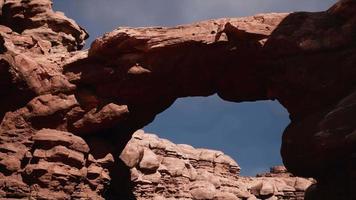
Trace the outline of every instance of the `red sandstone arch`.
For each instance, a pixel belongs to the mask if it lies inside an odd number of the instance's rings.
[[[235,102],[276,99],[289,111],[292,122],[284,133],[282,153],[285,164],[295,173],[306,176],[316,176],[323,172],[328,161],[331,149],[320,150],[319,142],[329,142],[315,138],[315,134],[324,129],[317,125],[334,106],[354,88],[353,78],[355,71],[353,66],[355,57],[349,32],[341,30],[351,22],[337,15],[335,7],[324,13],[271,14],[238,19],[225,19],[205,22],[173,28],[121,28],[105,35],[94,42],[90,48],[88,58],[73,63],[65,68],[65,72],[71,81],[78,86],[76,96],[81,105],[88,105],[88,110],[94,107],[100,108],[112,102],[118,105],[127,105],[125,120],[118,122],[119,126],[137,129],[152,121],[155,115],[170,106],[176,98],[188,96],[207,96],[217,93],[222,99]],[[97,131],[95,124],[75,125],[68,130],[75,132]],[[336,34],[343,34],[342,40],[331,42]],[[228,36],[216,38],[219,28]],[[227,25],[224,30],[220,28],[223,24]],[[316,30],[308,30],[311,25]],[[106,128],[101,123],[99,129]],[[253,39],[256,34],[259,40]]]
[[[2,26],[0,73],[7,77],[11,76],[0,83],[6,87],[14,79],[14,86],[1,93],[9,94],[5,100],[9,101],[19,92],[29,93],[33,99],[28,103],[26,98],[14,102],[15,106],[10,107],[6,106],[0,107],[1,114],[7,112],[0,127],[1,132],[27,130],[29,136],[41,128],[49,128],[69,131],[86,139],[92,148],[92,152],[97,154],[111,152],[117,155],[130,137],[130,133],[152,121],[155,115],[169,107],[177,98],[189,96],[207,96],[216,93],[224,100],[235,102],[276,99],[289,111],[292,122],[284,132],[282,150],[282,155],[285,165],[297,175],[317,177],[321,190],[333,186],[333,180],[337,179],[349,183],[344,186],[346,196],[350,197],[355,181],[355,127],[354,117],[356,113],[355,85],[356,65],[355,43],[356,27],[355,3],[351,0],[345,0],[337,4],[327,11],[316,13],[267,14],[244,18],[212,20],[189,25],[170,28],[121,28],[105,35],[94,42],[88,53],[76,51],[82,44],[87,35],[79,26],[64,17],[60,24],[64,29],[57,29],[52,25],[58,23],[57,14],[50,10],[50,4],[36,1],[35,5],[45,9],[34,12],[34,16],[39,15],[47,20],[35,21],[39,18],[15,18],[19,7],[25,7],[29,12],[34,8],[22,2],[5,4],[2,15],[6,15],[0,23],[10,27],[16,22],[21,22],[23,28],[14,31]],[[37,29],[53,34],[51,38],[38,34]],[[329,172],[340,172],[336,177],[329,177]],[[23,47],[30,40],[31,51]],[[14,43],[14,38],[24,43]],[[35,36],[33,40],[28,39]]]

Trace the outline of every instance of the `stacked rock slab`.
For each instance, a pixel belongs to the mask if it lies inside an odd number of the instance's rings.
[[[102,195],[111,180],[108,169],[114,162],[112,155],[108,154],[97,161],[91,154],[89,146],[82,138],[65,131],[56,124],[56,120],[63,121],[62,114],[77,105],[75,97],[69,92],[75,88],[62,73],[62,65],[69,60],[80,56],[83,52],[76,52],[83,46],[88,34],[72,20],[68,18],[62,13],[52,11],[51,0],[34,0],[28,1],[6,0],[0,2],[0,83],[1,91],[0,118],[3,119],[0,125],[0,199],[103,199]]]
[[[104,198],[104,191],[117,199],[115,192],[122,191],[121,185],[116,183],[123,179],[120,174],[126,170],[118,157],[133,133],[151,122],[157,114],[168,108],[177,98],[191,96],[206,96],[217,94],[224,100],[236,102],[264,100],[278,100],[290,113],[291,123],[283,133],[281,152],[284,164],[294,175],[317,178],[317,184],[309,188],[306,199],[356,199],[356,132],[356,89],[356,60],[356,0],[341,0],[326,11],[313,13],[306,12],[261,14],[249,17],[216,19],[175,27],[119,28],[97,39],[88,51],[80,51],[88,34],[78,25],[62,13],[53,11],[51,0],[0,0],[0,118],[0,141],[1,147],[0,182],[1,198],[28,198],[39,193],[38,198],[51,199],[71,198],[75,193],[78,197],[87,194]],[[49,142],[49,147],[36,139],[35,134],[51,132],[51,137],[67,139],[68,134],[79,138],[89,147],[89,151],[82,151],[61,140]],[[147,159],[141,166],[153,172],[156,166]],[[204,163],[201,168],[208,168],[208,162]],[[109,187],[107,173],[111,178]],[[194,188],[198,190],[201,186],[197,184]],[[154,155],[146,151],[146,155]]]
[[[131,180],[134,186],[133,192],[137,200],[151,199],[158,200],[173,199],[188,200],[217,200],[260,199],[303,200],[306,189],[314,182],[304,178],[295,177],[288,173],[284,167],[276,167],[272,168],[271,173],[264,174],[259,177],[239,177],[240,167],[233,159],[221,152],[207,149],[197,149],[191,146],[183,144],[175,144],[166,139],[162,139],[153,134],[144,133],[144,131],[140,130],[135,132],[120,156],[124,163],[130,168],[131,174]]]
[[[34,132],[30,130],[23,129],[1,132],[0,141],[0,167],[1,171],[0,176],[0,195],[1,199],[96,199],[102,199],[101,195],[109,183],[110,180],[109,171],[105,168],[113,164],[113,157],[109,155],[103,159],[99,160],[95,160],[89,153],[90,149],[83,139],[70,133],[48,129],[44,129]]]

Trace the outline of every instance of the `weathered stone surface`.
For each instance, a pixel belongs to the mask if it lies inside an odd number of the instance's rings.
[[[223,192],[222,187],[222,179],[227,179],[231,183],[224,182],[224,188],[227,189],[231,188],[235,185],[238,178],[238,172],[233,172],[228,169],[240,169],[236,162],[230,158],[229,162],[216,162],[217,157],[229,157],[222,153],[222,152],[204,149],[196,149],[188,145],[177,145],[167,140],[159,138],[155,135],[145,133],[141,130],[134,133],[131,139],[123,151],[121,157],[125,158],[132,149],[143,149],[143,155],[138,162],[127,162],[128,164],[137,163],[133,166],[130,166],[131,170],[131,179],[134,184],[134,193],[137,199],[152,199],[158,195],[167,199],[171,198],[194,199],[213,199],[215,196],[219,192]],[[208,159],[202,160],[197,157],[193,158],[190,154],[197,155],[210,155]]]
[[[79,51],[88,35],[82,28],[59,12],[53,12],[50,0],[23,1],[19,0],[0,0],[0,94],[2,98],[0,106],[0,117],[1,173],[6,181],[14,178],[14,186],[6,187],[2,181],[0,194],[6,198],[14,195],[19,198],[33,193],[33,197],[50,196],[57,198],[99,198],[111,179],[110,191],[115,195],[122,187],[116,181],[129,173],[119,160],[119,154],[129,140],[132,133],[152,121],[156,115],[166,109],[179,97],[219,95],[222,99],[235,102],[277,99],[290,113],[291,123],[284,132],[281,152],[286,167],[296,175],[318,178],[318,184],[311,187],[308,198],[331,199],[355,199],[355,122],[355,71],[356,56],[355,49],[356,17],[354,0],[342,0],[325,12],[310,13],[306,12],[262,14],[250,17],[217,19],[177,27],[133,28],[123,27],[106,34],[94,42],[88,51]],[[186,184],[201,178],[199,169],[208,171],[214,167],[221,177],[238,174],[239,169],[232,159],[219,152],[204,150],[197,151],[187,145],[178,146],[164,140],[158,143],[146,144],[154,152],[163,151],[168,157],[186,160],[175,168],[161,164],[151,177],[139,174],[138,182],[149,183],[158,181],[156,172],[174,175],[180,185]],[[277,177],[270,173],[268,178],[287,178],[286,185],[278,181],[269,180],[278,193],[269,198],[276,198],[281,190],[288,190],[294,194],[308,186],[304,182],[292,183],[288,174]],[[51,133],[65,138],[70,134],[75,134],[84,139],[86,144],[78,143],[80,147],[74,146],[66,140],[34,140],[35,135],[51,128]],[[98,177],[84,184],[75,169],[83,165],[83,169],[93,165],[91,172],[95,172],[95,166],[103,168],[103,173],[90,173],[91,178]],[[69,178],[61,175],[69,170],[76,179],[65,188],[57,186]],[[33,172],[45,175],[30,179],[47,186],[36,190],[37,186],[22,176],[33,176]],[[185,190],[170,184],[171,190],[185,198],[191,198],[190,193],[179,193]],[[215,187],[234,184],[227,178],[212,183]],[[136,165],[137,158],[128,158],[125,162]],[[48,176],[59,173],[59,177],[53,179]],[[100,160],[89,159],[89,153]],[[111,170],[112,178],[108,174],[107,167]],[[58,153],[58,148],[68,153]],[[79,186],[73,189],[75,181]],[[77,163],[70,167],[67,163]],[[110,164],[115,159],[115,165]]]
[[[71,82],[78,85],[87,84],[95,88],[93,94],[99,102],[105,102],[105,99],[117,99],[131,107],[128,120],[137,119],[134,124],[141,127],[152,121],[155,115],[168,107],[177,97],[194,96],[207,96],[216,93],[225,100],[237,102],[255,100],[277,99],[289,111],[292,122],[284,132],[282,148],[282,155],[287,168],[294,173],[302,176],[325,177],[331,171],[345,171],[352,159],[354,151],[344,145],[346,141],[352,141],[353,125],[325,128],[325,118],[337,108],[338,102],[353,92],[355,85],[353,80],[356,73],[354,65],[356,59],[354,36],[356,27],[354,9],[355,5],[352,0],[343,0],[327,11],[315,13],[300,12],[288,14],[269,14],[237,19],[224,19],[207,21],[170,28],[120,28],[96,40],[89,51],[88,58],[70,64],[65,67],[65,73]],[[353,119],[352,106],[345,108],[349,113],[333,115],[339,120]],[[209,160],[209,154],[203,155],[201,159]],[[100,74],[105,80],[96,78],[94,74]],[[339,165],[340,157],[345,158],[343,164]]]
[[[32,137],[32,138],[35,143],[35,144],[44,146],[49,147],[58,146],[56,145],[62,144],[72,149],[80,152],[87,153],[89,152],[89,148],[88,146],[83,139],[70,133],[47,129],[43,129],[39,131]]]
[[[84,40],[88,37],[87,33],[72,20],[64,16],[64,14],[60,12],[54,12],[52,9],[52,2],[48,0],[17,1],[15,0],[7,0],[0,6],[2,7],[1,20],[1,24],[3,24],[15,31],[19,33],[28,32],[38,37],[44,37],[45,41],[52,41],[50,39],[55,39],[56,43],[51,47],[59,45],[65,45],[69,49],[77,49],[83,46]]]
[[[168,173],[171,176],[176,177],[183,176],[184,172],[188,170],[186,167],[186,163],[182,160],[177,158],[168,157],[164,157],[162,161],[162,167],[160,170],[160,171],[164,171]],[[187,175],[189,176],[189,174]],[[191,177],[187,177],[189,178]]]
[[[231,193],[225,192],[221,192],[220,194],[220,192],[216,194],[215,195],[213,199],[214,200],[239,200],[239,198],[235,195]]]
[[[62,73],[62,69],[63,61],[75,55],[74,50],[79,50],[84,44],[84,40],[88,37],[87,33],[72,20],[65,17],[63,13],[53,11],[51,0],[36,0],[30,1],[8,0],[1,4],[0,27],[1,54],[0,74],[2,78],[0,82],[1,90],[0,94],[3,98],[0,107],[0,118],[5,112],[15,110],[23,106],[36,95],[43,94],[65,92],[75,89],[75,85],[69,83],[67,79]]]
[[[123,150],[120,156],[120,158],[128,167],[132,168],[138,165],[139,162],[142,157],[143,150],[142,150],[141,146],[134,145],[130,145],[130,143],[128,143],[127,147]]]
[[[214,198],[216,191],[216,190],[215,186],[211,183],[203,181],[194,181],[190,186],[190,192],[192,196],[193,199],[200,200],[209,200]]]
[[[161,198],[166,199],[176,199],[197,200],[201,199],[226,200],[231,200],[246,199],[254,196],[260,199],[275,198],[288,200],[293,199],[302,200],[306,189],[316,181],[307,179],[296,177],[286,171],[283,166],[277,166],[272,168],[270,173],[261,174],[257,177],[239,177],[239,172],[240,168],[235,161],[221,152],[207,149],[197,149],[188,145],[177,145],[167,140],[160,138],[153,134],[144,133],[142,129],[133,134],[132,138],[125,147],[121,156],[123,158],[127,157],[128,153],[134,149],[140,149],[148,155],[139,158],[142,160],[131,162],[126,162],[129,164],[136,163],[133,165],[129,166],[133,188],[133,192],[137,200]],[[142,161],[149,163],[148,167],[142,167]],[[221,157],[229,158],[227,162],[221,162]],[[189,155],[204,155],[194,157]],[[159,160],[163,160],[160,162],[155,162]]]
[[[159,168],[160,164],[160,160],[159,162],[157,155],[154,153],[149,149],[145,149],[143,153],[143,156],[139,164],[140,169],[143,170],[151,171],[155,171]]]
[[[10,199],[11,198],[18,199],[22,198],[47,199],[70,199],[75,196],[78,198],[85,198],[89,196],[95,199],[102,199],[102,195],[110,180],[108,174],[108,170],[104,168],[102,164],[94,159],[90,161],[87,160],[89,148],[83,139],[70,133],[49,129],[44,129],[39,131],[25,130],[13,130],[14,132],[0,132],[1,149],[0,170],[0,198]],[[93,177],[92,166],[95,165],[103,171],[99,176]],[[87,178],[89,182],[84,181]]]
[[[99,111],[94,108],[87,113],[79,120],[73,123],[73,127],[71,130],[77,133],[85,134],[86,133],[94,133],[103,129],[112,127],[113,126],[123,120],[128,113],[129,112],[127,106],[120,106],[112,103],[105,106],[100,110]]]

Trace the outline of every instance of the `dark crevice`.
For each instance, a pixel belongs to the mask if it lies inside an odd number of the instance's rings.
[[[91,154],[96,158],[101,158],[105,157],[110,152],[114,156],[115,164],[108,167],[110,174],[111,179],[109,187],[105,190],[103,195],[106,200],[136,200],[136,199],[133,193],[133,186],[131,182],[131,175],[130,170],[123,162],[119,157],[122,151],[125,147],[127,143],[130,139],[130,134],[134,130],[121,126],[116,127],[100,131],[100,133],[91,135],[83,136],[82,137],[88,144],[91,150]],[[89,175],[88,173],[89,178],[95,178],[96,175]]]
[[[3,99],[1,100],[0,109],[0,119],[4,119],[3,118],[6,112],[17,110],[17,109],[26,105],[30,100],[36,96],[36,94],[28,89],[24,85],[24,83],[20,82],[15,83],[13,79],[13,75],[10,72],[10,67],[11,67],[9,62],[3,59],[0,59],[0,95]]]

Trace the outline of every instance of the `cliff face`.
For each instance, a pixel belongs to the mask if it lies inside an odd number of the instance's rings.
[[[50,129],[42,129],[38,126],[52,128],[52,123],[59,119],[63,119],[62,114],[77,105],[74,95],[68,93],[76,87],[71,84],[63,74],[62,65],[74,57],[84,44],[84,40],[88,37],[87,33],[72,20],[67,18],[61,13],[52,11],[51,1],[42,0],[22,1],[8,1],[0,1],[1,11],[0,24],[1,51],[0,60],[0,81],[1,93],[0,116],[3,120],[0,126],[0,195],[1,199],[68,199],[73,198],[100,199],[103,191],[110,181],[109,171],[102,168],[113,164],[113,158],[109,155],[102,160],[95,160],[89,153],[89,147],[83,139],[71,133]]]
[[[97,39],[88,51],[80,51],[88,34],[72,20],[60,13],[52,11],[50,0],[2,0],[0,4],[0,94],[2,98],[0,106],[0,116],[2,120],[0,127],[0,191],[1,196],[18,198],[28,196],[62,198],[92,196],[99,199],[107,189],[113,193],[122,189],[121,176],[129,170],[118,158],[134,131],[151,122],[157,114],[165,110],[179,97],[194,96],[207,96],[216,93],[224,100],[237,102],[276,99],[290,112],[291,123],[284,132],[281,155],[288,170],[297,175],[317,178],[318,184],[310,188],[309,199],[355,199],[355,133],[356,97],[355,93],[356,57],[355,49],[356,23],[356,3],[352,0],[342,0],[325,12],[311,13],[302,12],[286,14],[264,14],[251,17],[212,20],[170,28],[120,28]]]
[[[137,200],[152,199],[156,200],[173,199],[199,200],[200,199],[227,200],[250,199],[278,199],[285,200],[296,199],[294,200],[304,199],[305,190],[314,182],[312,180],[294,177],[286,171],[285,167],[274,167],[272,173],[261,174],[257,177],[239,177],[240,168],[237,163],[223,152],[205,149],[197,149],[185,144],[174,144],[168,140],[159,138],[153,134],[147,134],[141,130],[134,133],[132,138],[123,151],[120,157],[123,161],[130,169],[133,193]]]
[[[65,17],[63,13],[53,11],[51,7],[51,1],[41,0],[34,0],[32,1],[1,1],[1,16],[0,20],[1,28],[1,61],[0,74],[2,78],[0,82],[2,99],[0,107],[0,115],[2,118],[7,111],[14,111],[26,105],[32,99],[37,96],[45,94],[57,94],[61,92],[67,92],[74,89],[75,85],[69,83],[67,79],[62,73],[62,64],[73,56],[72,52],[81,48],[88,34],[72,20]]]

